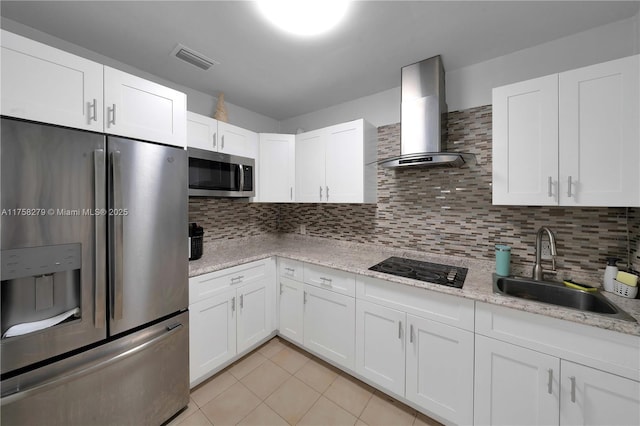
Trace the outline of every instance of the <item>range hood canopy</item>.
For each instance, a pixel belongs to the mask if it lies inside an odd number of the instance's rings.
[[[440,166],[459,167],[467,163],[475,161],[474,154],[447,152],[443,149],[443,141],[446,137],[447,119],[447,106],[445,100],[445,77],[441,59],[439,55],[402,68],[401,99],[401,151],[399,156],[383,160],[378,163],[382,167],[392,168],[421,166],[426,167]]]

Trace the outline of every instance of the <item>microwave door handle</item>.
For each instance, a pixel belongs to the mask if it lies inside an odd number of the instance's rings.
[[[113,225],[111,233],[112,239],[111,283],[111,298],[112,316],[114,320],[121,320],[123,317],[123,215],[115,214],[110,216]],[[111,155],[112,181],[112,187],[113,205],[111,207],[117,212],[123,208],[122,195],[121,166],[121,153],[115,150]]]
[[[240,164],[238,165],[240,174],[240,182],[239,191],[242,192],[244,191],[244,169],[242,164]]]

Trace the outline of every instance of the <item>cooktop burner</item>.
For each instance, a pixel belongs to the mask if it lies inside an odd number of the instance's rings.
[[[462,288],[468,271],[468,268],[451,266],[409,259],[397,257],[391,257],[369,268],[371,270],[417,280],[444,285],[457,288]]]

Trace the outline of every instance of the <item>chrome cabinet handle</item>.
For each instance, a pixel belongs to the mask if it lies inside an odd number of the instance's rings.
[[[94,98],[92,102],[88,104],[89,115],[88,120],[88,122],[93,121],[97,122],[97,99]]]
[[[322,200],[322,196],[323,192],[322,186],[320,186],[319,189],[320,201]]]
[[[111,120],[108,121],[109,123],[115,125],[116,123],[116,104],[112,104],[112,107],[107,109],[109,113],[110,110],[111,112]]]
[[[307,302],[307,293],[305,290],[303,293],[303,304],[306,304]]]
[[[574,403],[576,402],[576,380],[575,376],[574,376],[569,377],[569,378],[571,382],[571,402]]]
[[[552,394],[553,386],[552,388],[553,380],[553,371],[552,369],[548,369],[548,394]]]
[[[295,270],[294,268],[287,267],[283,268],[286,270],[284,271],[287,271],[292,274],[296,271]]]
[[[279,292],[281,296],[283,293],[283,285],[284,284],[280,283],[280,292]]]
[[[327,286],[332,287],[332,279],[323,277],[320,277],[321,283],[319,284]]]
[[[398,336],[399,339],[403,338],[402,337],[402,321],[399,321]]]
[[[568,197],[572,197],[572,176],[568,176],[568,184],[567,195]]]
[[[112,311],[112,316],[114,320],[119,320],[123,318],[123,290],[124,286],[123,279],[123,227],[124,215],[112,215],[112,259],[111,282],[112,299],[111,303]],[[122,192],[121,167],[121,155],[120,151],[115,151],[111,153],[111,168],[112,186],[113,208],[118,211],[123,209]]]
[[[329,199],[329,188],[330,187],[326,186],[326,201],[330,200]]]
[[[231,306],[232,312],[235,312],[235,299],[237,298],[233,297],[231,301]]]
[[[221,140],[221,149],[224,150],[224,147],[225,137],[226,136],[222,135]]]
[[[552,197],[553,196],[552,187],[552,178],[550,175],[548,178],[548,197]]]
[[[241,294],[240,297],[240,308],[242,311],[243,307],[243,294]]]
[[[243,275],[239,275],[241,276],[233,277],[231,279],[231,284],[233,285],[239,283],[243,280],[244,276]]]
[[[103,216],[96,214],[94,217],[94,222],[96,233],[94,252],[94,271],[95,275],[94,280],[95,285],[94,290],[94,322],[95,328],[103,328],[106,321],[106,308],[105,304],[106,290],[104,283],[106,275],[106,254],[105,256],[106,245],[103,240],[105,233],[105,224],[106,220]],[[105,191],[104,149],[98,149],[94,151],[94,207],[97,211],[104,209]]]
[[[290,187],[290,200],[293,200],[293,187]]]
[[[414,337],[414,328],[412,323],[410,326],[410,343],[413,343]]]
[[[214,133],[213,136],[213,147],[214,149],[217,148],[217,133]]]

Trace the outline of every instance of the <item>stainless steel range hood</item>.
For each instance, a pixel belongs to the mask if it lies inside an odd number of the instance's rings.
[[[402,68],[401,97],[401,151],[399,156],[383,160],[378,163],[382,167],[392,168],[416,166],[429,167],[438,166],[459,167],[466,163],[474,160],[475,156],[471,154],[448,152],[444,150],[443,141],[446,137],[446,128],[447,106],[445,100],[445,76],[440,55],[436,56]]]

